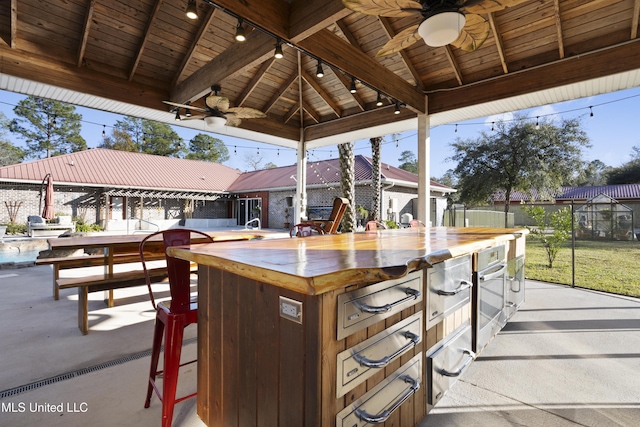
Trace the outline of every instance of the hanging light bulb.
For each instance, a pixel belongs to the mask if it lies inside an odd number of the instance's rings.
[[[246,41],[246,36],[244,27],[242,25],[243,20],[239,18],[236,30],[235,39],[237,41],[242,42]]]
[[[592,106],[588,107],[590,108],[590,117],[593,117],[594,115],[592,108]]]
[[[318,78],[322,78],[324,75],[324,74],[321,61],[319,59],[317,63],[316,75]]]
[[[535,129],[538,130],[540,129],[539,120],[539,116],[536,117],[536,122]]]
[[[106,126],[107,125],[103,125],[102,135],[103,139],[106,135],[106,130],[105,132]]]
[[[458,124],[456,124],[455,127],[454,133],[457,133],[458,129]]]
[[[495,122],[492,122],[492,126],[491,131],[494,132],[495,130],[494,126]]]
[[[188,3],[186,10],[186,16],[190,19],[194,19],[194,20],[198,18],[196,2],[196,0],[189,0]]]
[[[356,82],[354,77],[353,76],[351,80],[350,93],[355,94],[357,91],[356,86]]]
[[[282,59],[283,57],[283,52],[281,42],[279,38],[276,43],[274,55],[276,59]]]
[[[383,105],[382,99],[381,97],[381,93],[379,92],[377,93],[377,97],[376,106],[378,106],[379,107]]]

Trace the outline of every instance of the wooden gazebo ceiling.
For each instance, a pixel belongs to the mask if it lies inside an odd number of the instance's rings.
[[[306,141],[405,119],[427,112],[424,94],[428,99],[428,112],[433,114],[640,68],[640,42],[637,38],[640,12],[640,0],[532,0],[485,16],[492,26],[489,37],[481,48],[471,53],[450,46],[429,48],[421,41],[398,53],[376,59],[375,54],[395,33],[420,22],[420,17],[386,18],[359,14],[345,8],[340,0],[197,0],[199,19],[191,20],[185,17],[186,0],[12,0],[0,2],[0,75],[7,75],[164,112],[170,109],[162,100],[201,105],[212,84],[219,84],[233,106],[251,107],[267,112],[268,119],[243,120],[241,128],[296,141],[300,139],[300,128],[304,126]],[[239,16],[243,18],[249,36],[243,44],[233,40]],[[285,42],[283,59],[272,58],[277,36]],[[317,59],[322,61],[325,77],[316,77]],[[399,115],[392,114],[396,100],[404,105]],[[384,106],[375,106],[379,90],[383,94]],[[353,77],[357,82],[357,93],[348,91]]]

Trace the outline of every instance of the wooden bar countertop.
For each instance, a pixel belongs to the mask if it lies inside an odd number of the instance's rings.
[[[427,228],[410,228],[372,232],[314,236],[301,238],[291,238],[234,242],[224,242],[196,245],[189,248],[173,247],[166,250],[169,255],[226,271],[248,278],[265,282],[308,295],[317,295],[353,284],[372,283],[402,277],[410,272],[427,267],[447,259],[470,253],[514,239],[528,233],[528,229],[519,229],[431,227]]]

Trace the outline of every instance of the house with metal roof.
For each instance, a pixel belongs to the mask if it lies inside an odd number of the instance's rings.
[[[166,228],[186,218],[218,218],[223,225],[241,225],[258,216],[264,227],[281,228],[288,223],[292,214],[289,204],[295,194],[297,165],[244,173],[221,164],[98,148],[4,167],[0,168],[0,202],[7,208],[0,212],[0,222],[9,222],[11,209],[18,223],[24,222],[28,216],[41,214],[44,178],[50,173],[54,184],[54,209],[57,215],[70,215],[87,224],[97,223],[109,231],[131,232],[138,229]],[[383,217],[398,220],[404,212],[416,216],[413,200],[417,197],[418,175],[382,163],[381,185],[383,190],[382,205]],[[323,216],[325,207],[331,207],[333,198],[341,195],[338,159],[307,163],[307,183],[308,213],[313,216]],[[373,193],[371,160],[363,156],[355,156],[356,203],[369,209]],[[434,212],[446,205],[445,195],[456,190],[431,181]]]

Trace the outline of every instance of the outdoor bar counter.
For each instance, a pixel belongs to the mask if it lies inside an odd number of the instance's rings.
[[[440,395],[432,396],[429,352],[472,324],[471,293],[472,255],[485,248],[504,246],[510,254],[516,249],[523,255],[526,229],[456,228],[435,227],[239,242],[226,242],[198,245],[188,249],[176,247],[168,249],[169,255],[198,263],[198,414],[207,426],[299,426],[317,427],[379,425],[417,426]],[[446,303],[445,317],[433,316],[438,310],[428,309],[430,289],[442,281],[450,281],[450,270],[463,274],[452,290],[440,291],[440,295],[455,295],[456,303]],[[469,364],[471,351],[466,351],[457,358],[461,364],[458,374]]]

